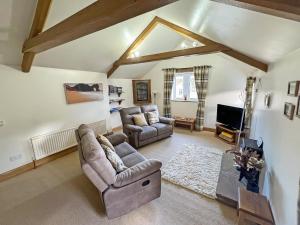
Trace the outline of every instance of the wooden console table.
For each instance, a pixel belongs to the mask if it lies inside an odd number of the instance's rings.
[[[176,126],[180,125],[183,126],[187,126],[189,127],[191,132],[194,130],[195,126],[195,118],[181,117],[179,117],[175,116],[174,118],[175,120],[174,125]]]

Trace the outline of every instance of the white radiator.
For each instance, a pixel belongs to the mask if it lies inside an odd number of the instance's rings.
[[[49,134],[41,135],[31,138],[32,147],[35,160],[39,160],[40,159],[56,153],[77,145],[77,143],[75,135],[75,128],[70,128],[72,129],[68,129],[55,132]],[[106,132],[106,121],[104,120],[105,121],[101,121],[90,124],[88,125],[97,133],[102,133],[102,134]]]

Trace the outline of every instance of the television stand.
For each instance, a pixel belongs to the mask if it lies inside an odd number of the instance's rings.
[[[238,140],[238,138],[240,131],[235,129],[229,128],[229,127],[222,124],[216,124],[216,129],[215,136],[220,139],[224,141],[229,144],[236,145]],[[246,135],[244,133],[242,130],[241,135],[242,137]]]

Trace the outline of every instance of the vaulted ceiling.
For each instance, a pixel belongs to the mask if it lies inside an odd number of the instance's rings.
[[[230,47],[266,63],[271,63],[300,47],[300,23],[295,21],[280,18],[208,0],[181,0],[179,1],[97,32],[38,54],[34,62],[34,66],[39,66],[101,72],[106,73],[112,65],[126,50],[129,46],[155,16],[158,16]],[[6,0],[0,2],[0,63],[20,65],[22,56],[21,51],[23,43],[29,33],[36,1],[32,0]],[[140,55],[150,54],[178,49],[184,40],[188,46],[192,43],[166,27],[160,25],[155,28],[138,49]],[[72,0],[72,5],[69,0],[53,0],[44,30],[54,25],[90,4],[95,0]],[[113,77],[131,78],[143,75],[149,71],[157,62],[134,65],[122,66],[114,73]]]

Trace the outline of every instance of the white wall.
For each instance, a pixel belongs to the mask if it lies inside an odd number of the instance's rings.
[[[0,120],[5,120],[5,125],[0,128],[0,173],[4,172],[28,163],[32,161],[32,152],[29,139],[34,136],[63,129],[76,127],[82,123],[89,123],[105,119],[107,119],[108,125],[108,130],[110,127],[107,82],[106,74],[90,72],[66,70],[49,68],[33,67],[30,73],[22,73],[19,68],[14,68],[0,64],[0,73],[1,77],[0,84]],[[63,84],[73,82],[100,82],[104,84],[104,94],[105,98],[101,101],[75,104],[68,105],[66,103]],[[13,156],[20,156],[20,159],[12,162],[8,159]]]
[[[216,110],[217,104],[223,104],[241,107],[244,106],[239,96],[241,92],[245,89],[247,76],[251,75],[256,70],[231,58],[229,59],[222,54],[213,54],[209,55],[199,56],[182,57],[171,59],[172,60],[163,61],[158,64],[149,72],[142,79],[151,79],[152,83],[152,90],[157,90],[159,93],[157,98],[160,111],[161,114],[163,110],[163,73],[162,69],[167,68],[181,68],[205,65],[211,65],[212,67],[209,78],[208,91],[205,110],[205,119],[204,126],[214,128],[216,121]],[[171,105],[172,115],[194,117],[196,117],[197,103],[193,102],[178,102],[172,101]]]
[[[264,192],[270,199],[278,225],[297,225],[297,201],[299,189],[300,161],[300,119],[296,117],[291,121],[284,117],[283,112],[285,102],[289,102],[296,104],[297,98],[293,97],[287,96],[288,81],[300,80],[300,72],[299,68],[300,56],[300,49],[299,49],[271,66],[267,75],[262,78],[262,86],[259,91],[256,103],[256,107],[254,115],[252,134],[254,138],[262,137],[264,141],[264,148],[267,166],[267,172],[265,180]],[[271,92],[273,96],[271,107],[268,109],[263,106],[265,92]]]
[[[110,85],[119,86],[123,88],[124,93],[123,93],[119,98],[117,94],[112,94],[108,97],[110,98],[113,99],[117,99],[121,98],[126,100],[124,102],[123,100],[120,106],[118,103],[114,103],[110,104],[110,108],[119,106],[124,108],[134,106],[133,101],[133,100],[132,79],[108,79],[108,84]],[[122,126],[122,124],[119,112],[115,112],[110,115],[111,120],[111,124],[112,128],[116,128]]]

